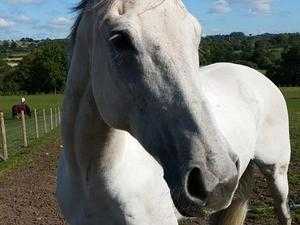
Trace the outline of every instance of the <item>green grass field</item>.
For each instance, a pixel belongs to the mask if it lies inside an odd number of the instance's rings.
[[[285,97],[288,105],[288,109],[290,113],[300,113],[300,87],[288,87],[286,88],[281,88],[281,90]]]
[[[291,128],[292,146],[294,150],[293,157],[300,161],[300,87],[290,87],[286,88],[280,88],[285,97],[287,101],[290,117],[291,122],[290,123]],[[63,96],[61,95],[31,95],[27,96],[24,96],[32,109],[37,109],[39,113],[39,119],[42,120],[41,115],[41,111],[43,108],[47,110],[48,117],[49,115],[49,107],[56,107],[61,105]],[[21,96],[0,96],[0,109],[4,111],[6,120],[6,124],[8,128],[9,132],[8,132],[12,137],[16,136],[14,132],[10,132],[10,129],[15,129],[18,133],[20,126],[15,121],[11,119],[11,107],[16,103],[20,102]]]
[[[290,118],[290,130],[292,142],[293,156],[294,158],[295,156],[300,163],[300,87],[290,87],[286,88],[281,88],[281,90],[285,97],[287,102]]]
[[[50,131],[50,126],[51,122],[50,109],[51,107],[53,110],[52,117],[53,125],[58,119],[58,107],[61,106],[62,100],[62,95],[36,95],[32,96],[24,96],[28,104],[32,110],[36,108],[37,112],[39,129],[39,137],[44,138]],[[0,96],[0,109],[4,112],[6,129],[8,150],[9,158],[13,157],[21,153],[24,149],[23,147],[24,143],[22,137],[22,125],[21,120],[13,119],[11,115],[11,107],[15,104],[19,102],[22,96]],[[31,147],[33,143],[37,142],[36,138],[36,134],[35,121],[34,116],[30,117],[26,117],[26,127],[29,145]],[[43,108],[46,112],[46,124],[47,130],[45,130],[43,116]],[[1,152],[1,145],[0,150]]]
[[[31,108],[41,109],[44,108],[49,108],[52,106],[56,106],[62,102],[62,95],[31,95],[27,96],[0,96],[0,109],[4,111],[6,113],[10,113],[11,109],[11,107],[15,104],[20,102],[21,98],[21,97],[25,97],[28,104]]]
[[[292,150],[291,163],[289,171],[290,196],[295,202],[299,204],[300,196],[300,172],[299,174],[300,168],[300,87],[291,87],[289,88],[283,88],[282,91],[287,101],[289,111],[290,119],[290,126],[291,146]],[[296,223],[300,221],[300,208],[294,214],[294,218],[296,221]]]

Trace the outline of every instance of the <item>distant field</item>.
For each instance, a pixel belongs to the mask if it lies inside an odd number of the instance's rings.
[[[292,142],[292,147],[293,151],[292,160],[297,160],[298,164],[300,164],[300,92],[300,87],[289,87],[287,88],[281,88],[282,91],[286,99],[290,116],[290,131]],[[297,177],[298,181],[298,185],[300,185],[300,176],[298,173]],[[299,189],[300,191],[300,186]]]
[[[281,89],[287,101],[290,118],[290,132],[291,140],[292,154],[290,170],[289,175],[289,180],[292,192],[295,195],[292,195],[294,201],[298,203],[300,202],[300,173],[299,175],[300,167],[300,87],[290,87],[288,88],[283,88]],[[297,217],[300,222],[300,210],[298,210]]]
[[[44,136],[49,133],[45,131],[44,126],[43,113],[42,109],[45,109],[46,120],[48,132],[50,128],[51,117],[50,108],[52,108],[53,116],[53,120],[51,121],[57,120],[57,115],[58,107],[61,106],[62,100],[62,95],[33,95],[29,96],[0,96],[0,107],[4,112],[5,116],[5,120],[7,140],[8,151],[9,157],[14,157],[21,153],[23,149],[23,143],[21,130],[21,120],[13,119],[11,115],[11,107],[15,104],[20,102],[21,97],[25,97],[28,104],[32,110],[37,109],[38,122],[39,126],[40,133],[40,137]],[[26,126],[28,141],[30,145],[38,141],[36,139],[35,120],[33,116],[31,117],[26,117]]]
[[[300,202],[300,173],[299,175],[300,167],[300,87],[289,87],[287,88],[281,88],[281,90],[284,95],[287,102],[290,118],[290,128],[291,144],[292,150],[291,163],[289,171],[290,196],[290,199],[299,204]],[[300,220],[300,208],[294,214],[294,224],[299,224]]]
[[[285,97],[287,102],[290,116],[290,125],[292,141],[293,155],[293,160],[300,161],[300,87],[288,87],[284,88],[280,88]],[[26,98],[27,102],[31,108],[35,108],[39,111],[44,108],[48,110],[51,107],[58,107],[62,102],[63,95],[31,95],[29,96],[23,96]],[[19,102],[22,96],[0,96],[0,107],[5,113],[6,120],[9,125],[11,121],[11,106]],[[299,179],[299,185],[300,183],[300,177]]]
[[[0,96],[0,109],[2,109],[5,113],[9,113],[10,115],[11,107],[16,103],[20,102],[21,98],[21,97],[25,97],[28,104],[31,108],[41,109],[45,108],[47,109],[51,107],[52,106],[57,106],[62,103],[62,95],[30,95],[28,96]]]
[[[300,87],[289,87],[285,88],[281,88],[281,90],[285,97],[287,101],[289,111],[292,112],[296,112],[300,113]]]

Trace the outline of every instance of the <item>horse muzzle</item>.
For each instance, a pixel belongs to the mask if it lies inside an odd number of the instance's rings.
[[[221,210],[227,207],[231,203],[232,197],[236,189],[238,182],[238,175],[237,170],[232,171],[225,178],[221,180],[212,173],[210,173],[206,170],[204,171],[199,168],[201,167],[193,166],[186,172],[182,182],[183,186],[182,190],[174,188],[172,192],[172,187],[170,187],[173,200],[175,205],[177,209],[183,216],[190,217],[196,217],[202,214],[204,209],[213,212]]]

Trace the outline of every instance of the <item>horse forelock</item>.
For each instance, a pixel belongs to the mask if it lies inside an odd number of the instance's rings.
[[[75,44],[77,32],[84,13],[92,10],[99,7],[102,11],[104,17],[105,13],[109,8],[116,0],[82,0],[74,7],[73,7],[72,11],[78,14],[78,15],[73,25],[69,38],[71,41],[71,50],[72,52]]]
[[[73,25],[69,38],[71,41],[71,50],[72,52],[75,44],[77,32],[84,13],[90,11],[94,10],[92,9],[100,8],[102,12],[102,14],[104,18],[105,14],[116,0],[81,0],[72,10],[73,12],[78,13],[78,15]],[[154,6],[158,6],[164,2],[166,1],[164,0],[153,0],[153,3],[157,5]],[[183,4],[181,0],[175,0],[175,1],[181,8],[185,10],[184,4]],[[129,1],[131,0],[123,0],[123,2]],[[149,9],[154,8],[152,4],[152,7]]]

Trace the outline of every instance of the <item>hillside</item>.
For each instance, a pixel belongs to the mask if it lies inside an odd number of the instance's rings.
[[[23,58],[29,54],[35,49],[40,48],[38,47],[44,44],[42,43],[46,43],[50,41],[59,42],[63,41],[61,40],[52,40],[48,39],[42,40],[36,40],[29,38],[22,38],[22,39],[14,41],[15,40],[6,40],[0,41],[0,59],[4,60],[9,66],[14,67],[18,65],[23,59]],[[62,40],[66,42],[68,41],[66,40]]]
[[[206,65],[218,62],[231,62],[249,66],[260,71],[270,78],[277,86],[300,86],[300,33],[269,34],[255,35],[246,35],[240,32],[235,32],[228,35],[216,35],[203,37],[199,47],[200,65]],[[0,93],[8,94],[19,93],[46,93],[59,91],[63,91],[68,67],[67,51],[68,39],[54,40],[35,40],[28,38],[22,38],[21,40],[15,41],[0,41]]]

